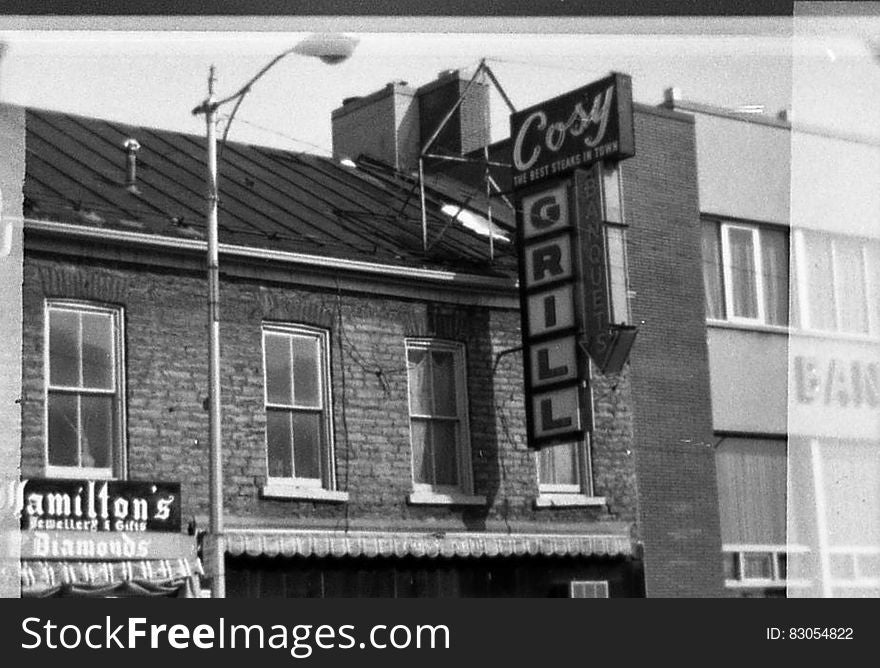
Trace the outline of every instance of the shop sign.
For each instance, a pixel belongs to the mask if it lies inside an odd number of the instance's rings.
[[[196,558],[196,545],[194,537],[179,533],[131,532],[112,532],[48,531],[36,530],[22,533],[21,544],[21,558],[26,559],[87,561],[92,560],[105,561],[130,560]]]
[[[880,349],[875,342],[829,338],[823,339],[793,335],[789,338],[788,433],[800,436],[873,441],[880,439]]]
[[[581,327],[577,234],[569,182],[564,182],[522,196],[519,228],[521,307],[524,351],[527,418],[529,444],[534,447],[558,441],[582,439],[590,421],[587,381],[589,376],[588,360],[579,344],[578,334]]]
[[[796,355],[794,359],[794,375],[797,402],[817,406],[832,406],[842,408],[877,408],[880,404],[880,362],[867,362],[858,359],[830,358],[822,359],[816,356]]]
[[[143,532],[148,531],[179,532],[181,528],[180,497],[180,484],[164,482],[52,479],[29,479],[16,484],[15,501],[23,530],[65,530],[83,532]]]
[[[635,155],[631,80],[628,75],[615,73],[607,77],[511,115],[512,175],[514,188],[521,188],[551,178],[560,178],[579,168],[585,168],[600,160],[620,160]]]

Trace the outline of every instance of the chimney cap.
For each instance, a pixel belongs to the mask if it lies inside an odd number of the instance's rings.
[[[131,152],[136,152],[140,150],[141,146],[139,142],[133,137],[128,137],[123,143],[123,148]]]
[[[669,105],[673,105],[677,102],[681,102],[683,99],[682,94],[682,90],[677,87],[669,87],[664,90],[664,100],[665,104]]]

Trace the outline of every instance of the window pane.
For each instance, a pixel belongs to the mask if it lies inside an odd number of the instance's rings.
[[[410,402],[410,413],[416,415],[426,415],[431,413],[431,405],[427,355],[424,350],[410,349],[408,353],[408,367]]]
[[[771,230],[763,229],[761,233],[763,285],[764,291],[765,316],[767,324],[788,325],[789,285],[789,253],[788,230]]]
[[[49,392],[48,397],[48,461],[49,465],[66,466],[78,466],[79,462],[77,438],[78,423],[77,412],[77,399],[76,395],[53,393]]]
[[[861,241],[849,239],[836,239],[834,243],[835,249],[834,261],[835,265],[835,299],[837,300],[841,331],[860,333],[868,333],[868,309],[866,299],[864,261]]]
[[[603,181],[604,221],[611,223],[623,223],[623,216],[619,178],[620,174],[619,167],[615,166],[603,165],[602,173]]]
[[[55,386],[76,387],[80,386],[79,369],[79,347],[78,340],[79,318],[75,312],[52,309],[49,312],[49,322],[50,384]]]
[[[292,414],[293,424],[294,461],[294,475],[298,478],[321,478],[321,415],[316,413],[309,413],[295,412]]]
[[[702,246],[703,274],[706,299],[706,318],[719,319],[725,318],[725,312],[723,294],[721,252],[718,223],[705,223],[702,228]]]
[[[431,421],[434,470],[434,483],[440,485],[458,485],[457,466],[457,451],[456,432],[457,424],[450,421]]]
[[[813,234],[806,234],[803,239],[807,257],[805,265],[808,289],[807,296],[808,303],[806,307],[809,314],[809,324],[812,329],[834,330],[836,321],[834,302],[834,288],[830,244],[828,238]]]
[[[578,485],[576,443],[565,443],[545,447],[540,450],[540,484]]]
[[[771,554],[765,553],[745,553],[743,556],[742,568],[743,566],[743,577],[746,579],[771,579],[773,575]]]
[[[728,233],[730,252],[730,261],[732,284],[732,302],[733,315],[748,318],[758,318],[758,311],[756,295],[757,291],[754,260],[755,254],[752,231],[747,229],[729,228]]]
[[[113,398],[109,396],[81,396],[81,402],[82,448],[81,465],[85,467],[106,468],[111,467],[111,454],[113,449],[114,433]]]
[[[319,364],[318,349],[318,339],[311,337],[293,336],[292,341],[294,364],[293,376],[294,388],[294,404],[300,406],[321,407],[318,373]]]
[[[429,434],[426,421],[422,420],[412,420],[411,424],[412,436],[413,468],[413,473],[414,481],[418,483],[432,483],[432,477],[430,471],[430,456],[425,455],[430,452],[429,440]]]
[[[267,410],[267,439],[268,461],[268,473],[270,477],[292,477],[291,438],[291,430],[290,413],[286,411],[272,410]]]
[[[627,286],[627,274],[625,248],[625,236],[623,228],[615,227],[606,227],[606,238],[608,246],[608,264],[611,298],[612,316],[614,324],[628,324],[630,318],[629,313]]]
[[[457,416],[457,410],[455,386],[455,371],[453,354],[449,352],[431,352],[432,366],[434,406],[434,415],[453,417]]]
[[[104,314],[82,313],[82,324],[83,386],[90,388],[113,389],[113,322],[110,315]]]
[[[786,444],[784,440],[743,439],[730,437],[723,440],[716,451],[717,480],[722,542],[732,544],[786,545],[786,522],[788,465]]]
[[[266,384],[267,401],[274,404],[291,405],[291,382],[290,349],[289,337],[282,335],[266,334],[264,338],[265,344]]]

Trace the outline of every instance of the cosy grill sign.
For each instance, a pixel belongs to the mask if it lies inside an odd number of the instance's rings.
[[[582,440],[593,427],[591,360],[603,371],[616,346],[612,332],[601,161],[617,161],[635,155],[630,77],[615,73],[604,79],[512,115],[512,176],[517,199],[517,229],[528,443],[533,449],[559,442]]]
[[[93,480],[31,479],[12,484],[6,501],[14,504],[15,512],[20,513],[22,530],[54,530],[88,532],[134,532],[153,531],[180,532],[180,483]]]
[[[592,310],[606,308],[607,293],[604,289],[604,270],[593,272],[593,278],[600,281],[598,297],[588,286],[591,280],[582,270],[593,246],[599,243],[598,253],[604,258],[604,236],[600,232],[598,240],[589,235],[596,230],[585,222],[601,213],[599,170],[598,165],[588,172],[579,172],[573,179],[521,195],[519,226],[521,308],[525,363],[526,407],[529,444],[534,447],[565,441],[582,439],[592,424],[589,356],[582,346],[584,328]]]
[[[514,188],[521,188],[547,179],[559,177],[602,160],[618,160],[635,155],[632,107],[631,79],[627,75],[615,73],[603,79],[511,115],[511,127],[513,182]]]

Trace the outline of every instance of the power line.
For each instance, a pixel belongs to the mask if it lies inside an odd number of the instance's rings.
[[[305,145],[321,151],[328,155],[332,155],[332,149],[325,146],[319,145],[312,142],[294,137],[275,129],[269,128],[242,118],[236,118],[237,122],[245,124],[262,131],[279,136],[292,142]]]

